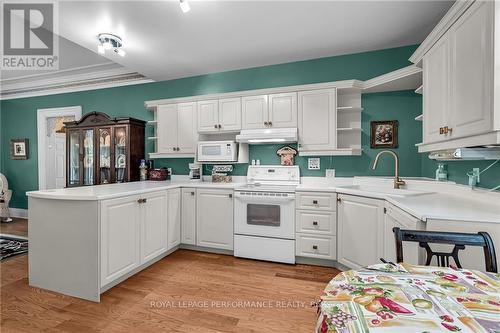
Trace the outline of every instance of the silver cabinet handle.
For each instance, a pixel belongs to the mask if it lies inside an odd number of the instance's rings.
[[[265,124],[264,125],[267,127],[269,123],[267,121],[263,123]]]
[[[272,121],[268,122],[268,125],[272,127],[272,122],[270,122]]]

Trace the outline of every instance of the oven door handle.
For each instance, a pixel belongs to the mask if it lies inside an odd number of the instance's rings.
[[[250,202],[265,202],[272,203],[283,202],[287,202],[295,200],[295,196],[292,194],[285,197],[277,196],[273,196],[245,195],[238,192],[235,192],[235,197],[241,200],[244,200]]]

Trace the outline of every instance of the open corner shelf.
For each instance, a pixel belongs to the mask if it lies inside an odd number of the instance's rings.
[[[348,106],[339,106],[338,108],[337,106],[337,111],[346,112],[360,112],[364,109],[362,107]]]
[[[360,128],[349,127],[345,128],[337,128],[337,131],[341,132],[350,131],[362,131],[362,129]]]
[[[423,85],[420,85],[415,91],[415,93],[419,94],[423,94]]]

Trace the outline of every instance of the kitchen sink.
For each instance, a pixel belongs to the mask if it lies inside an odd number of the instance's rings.
[[[381,195],[385,195],[402,197],[417,196],[432,193],[430,192],[415,190],[399,189],[379,187],[380,186],[358,185],[348,185],[344,186],[339,186],[339,188],[365,192],[375,193]]]

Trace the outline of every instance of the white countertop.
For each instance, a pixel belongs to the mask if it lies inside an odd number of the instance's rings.
[[[386,186],[391,180],[379,178],[350,178],[336,178],[332,181],[321,178],[316,180],[306,179],[297,187],[297,191],[308,191],[331,192],[363,196],[385,200],[421,220],[425,221],[430,219],[500,223],[500,195],[494,194],[476,193],[477,191],[468,190],[462,186],[451,184],[445,184],[439,187],[435,182],[427,180],[415,180],[413,186],[410,182],[409,187],[415,188],[424,194],[408,196],[395,196],[384,194],[382,190],[378,192],[368,191],[352,188],[343,188],[356,183],[371,182],[371,187],[378,186]],[[29,197],[48,199],[71,200],[100,200],[140,194],[158,190],[162,190],[185,187],[224,189],[233,189],[246,184],[241,182],[228,183],[194,182],[186,180],[174,180],[170,181],[155,181],[135,182],[71,188],[26,192]],[[446,189],[441,191],[440,187],[444,187]]]

